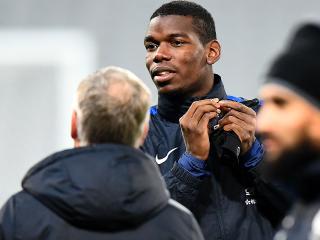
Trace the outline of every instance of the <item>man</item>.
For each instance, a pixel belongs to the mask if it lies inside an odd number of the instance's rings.
[[[56,239],[85,240],[113,239],[203,239],[201,232],[191,213],[175,201],[170,199],[157,168],[151,159],[136,148],[143,142],[148,126],[147,112],[149,107],[149,91],[141,81],[129,71],[114,67],[107,67],[88,77],[80,83],[77,94],[77,103],[72,116],[72,137],[77,148],[55,153],[39,163],[28,172],[22,183],[23,190],[12,197],[0,211],[0,240],[21,239],[25,240]]]
[[[284,218],[280,231],[276,234],[275,239],[320,239],[320,194],[319,190],[320,182],[320,79],[320,24],[311,22],[301,24],[283,53],[277,57],[268,73],[266,82],[261,90],[261,96],[265,102],[258,115],[258,130],[261,134],[266,151],[266,159],[269,166],[267,171],[268,175],[284,182],[292,189],[293,194],[297,196],[300,200],[293,208],[290,215]]]
[[[206,239],[270,239],[273,234],[273,227],[282,215],[281,211],[283,207],[278,199],[272,200],[277,192],[273,192],[273,187],[265,183],[258,178],[257,168],[263,155],[263,149],[255,136],[255,130],[256,114],[254,110],[240,103],[244,99],[226,95],[222,81],[219,75],[213,73],[212,65],[220,58],[220,45],[216,38],[215,27],[212,17],[208,11],[196,3],[185,1],[173,1],[163,5],[152,14],[144,41],[146,52],[146,66],[158,90],[158,105],[151,108],[150,130],[142,149],[146,152],[155,157],[169,189],[172,197],[193,211],[201,227]],[[272,208],[274,213],[269,214]],[[238,147],[237,141],[241,142]]]

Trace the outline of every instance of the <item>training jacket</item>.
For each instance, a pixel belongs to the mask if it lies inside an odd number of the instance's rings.
[[[86,240],[115,239],[119,240],[138,239],[159,239],[166,240],[177,239],[203,240],[200,230],[190,211],[176,202],[170,199],[160,174],[152,159],[139,150],[122,145],[107,144],[62,151],[52,155],[39,163],[28,172],[22,182],[23,190],[10,198],[0,212],[0,240]]]
[[[296,176],[289,183],[297,197],[298,200],[288,214],[283,220],[279,229],[275,236],[274,240],[284,240],[288,239],[293,240],[320,240],[320,193],[319,189],[320,183],[320,157],[312,159],[301,158],[300,160],[303,165],[299,167]]]
[[[250,151],[240,160],[240,164],[231,165],[223,159],[219,158],[216,153],[220,148],[213,140],[206,168],[207,176],[203,177],[196,177],[179,164],[179,159],[185,156],[185,147],[179,124],[179,119],[188,109],[193,101],[210,98],[228,99],[242,101],[242,98],[227,96],[219,75],[215,75],[213,88],[207,95],[201,98],[191,98],[173,102],[165,96],[159,94],[158,105],[151,108],[149,133],[143,146],[142,150],[148,153],[155,158],[169,190],[173,198],[187,207],[193,212],[199,223],[204,235],[205,239],[228,239],[232,240],[241,239],[272,239],[274,232],[274,227],[284,215],[286,210],[286,198],[282,196],[280,191],[271,184],[267,184],[259,178],[259,171],[263,154],[260,143],[255,142],[255,148]]]

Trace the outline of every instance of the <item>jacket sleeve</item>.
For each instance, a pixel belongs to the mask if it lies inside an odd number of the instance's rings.
[[[0,212],[0,240],[13,240],[14,238],[15,218],[15,202],[14,197],[11,197],[1,209]]]
[[[169,172],[164,175],[164,179],[166,183],[168,190],[170,191],[171,197],[189,209],[192,210],[194,204],[199,193],[200,186],[204,180],[195,177],[176,162],[173,167]]]
[[[175,200],[191,210],[194,202],[195,202],[199,192],[199,188],[202,183],[202,180],[194,176],[185,169],[177,162],[175,162],[171,169],[164,174],[163,177],[166,183],[167,188],[170,192],[171,198]],[[144,143],[140,148],[144,152],[154,156],[155,154],[154,144],[152,140],[153,134],[152,136],[152,131],[149,130],[149,134]]]

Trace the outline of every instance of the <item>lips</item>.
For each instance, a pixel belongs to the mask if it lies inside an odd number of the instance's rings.
[[[156,67],[151,70],[151,75],[155,82],[160,83],[160,84],[166,82],[170,80],[174,77],[175,73],[176,73],[174,69],[169,67]]]
[[[263,141],[264,148],[267,152],[271,152],[274,151],[279,148],[279,143],[275,140],[271,138],[264,138]]]

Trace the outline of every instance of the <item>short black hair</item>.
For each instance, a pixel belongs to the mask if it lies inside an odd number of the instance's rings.
[[[202,43],[205,44],[212,40],[216,40],[216,35],[215,24],[213,18],[209,12],[199,4],[193,2],[182,0],[173,1],[166,3],[161,6],[154,12],[150,18],[151,21],[154,17],[163,16],[174,15],[187,16],[191,16],[193,19],[193,25],[196,31],[199,35],[199,38]]]

